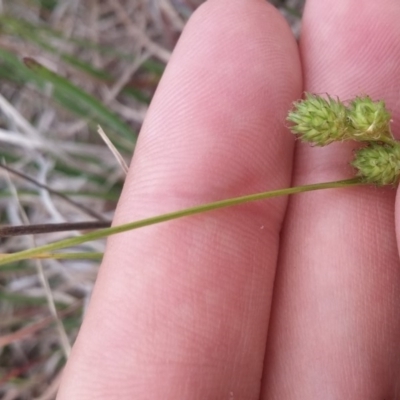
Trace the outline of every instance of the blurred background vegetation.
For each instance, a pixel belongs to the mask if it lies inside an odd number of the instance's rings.
[[[22,225],[111,220],[126,175],[119,161],[97,132],[97,125],[101,125],[122,158],[128,164],[134,150],[135,143],[148,106],[172,51],[187,20],[203,0],[0,0],[0,225]],[[0,267],[0,398],[5,400],[20,399],[54,399],[64,365],[76,336],[88,303],[105,243],[100,240],[80,247],[87,253],[87,259],[48,259],[17,263]],[[68,237],[80,235],[80,231],[63,232],[0,238],[0,255],[32,247]],[[304,0],[271,1],[288,20],[295,34],[299,33],[301,12]]]

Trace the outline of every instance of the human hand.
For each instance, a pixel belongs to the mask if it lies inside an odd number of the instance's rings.
[[[400,272],[395,230],[395,190],[390,188],[360,187],[307,193],[288,198],[278,198],[215,211],[133,231],[110,238],[88,312],[65,371],[58,399],[305,399],[363,399],[386,400],[399,398],[400,346]],[[221,199],[302,184],[347,179],[354,173],[348,165],[354,144],[345,142],[318,149],[295,142],[285,126],[285,117],[293,101],[305,91],[339,96],[343,100],[362,94],[385,99],[393,114],[393,133],[399,129],[400,4],[394,0],[307,0],[299,51],[289,28],[273,7],[260,0],[210,0],[195,13],[182,36],[150,107],[114,221],[115,225]]]

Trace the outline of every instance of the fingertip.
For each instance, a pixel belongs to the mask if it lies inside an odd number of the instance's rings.
[[[380,1],[360,0],[353,1],[345,0],[308,0],[305,7],[300,44],[307,90],[323,92],[341,96],[345,99],[351,98],[356,95],[367,94],[374,98],[384,98],[389,105],[397,103],[399,95],[395,84],[399,71],[400,46],[398,39],[400,32],[398,21],[400,17],[400,7],[397,0],[384,0]]]
[[[198,196],[198,189],[205,195],[203,202],[220,197],[218,192],[224,190],[224,197],[237,195],[239,185],[242,192],[254,192],[265,188],[263,174],[268,173],[271,187],[283,187],[290,183],[290,175],[293,138],[288,134],[284,121],[293,100],[301,95],[302,77],[296,42],[285,20],[273,6],[261,0],[210,0],[201,6],[189,21],[176,47],[148,111],[117,213],[117,218],[126,219],[126,213],[137,197],[144,199],[150,191],[155,190],[171,194],[186,188],[188,196]],[[210,176],[217,176],[216,180],[210,180]],[[150,192],[151,197],[158,196]]]

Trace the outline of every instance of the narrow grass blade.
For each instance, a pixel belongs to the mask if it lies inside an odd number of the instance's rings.
[[[135,142],[135,136],[129,126],[98,100],[83,90],[74,85],[67,79],[51,71],[31,58],[24,58],[25,65],[39,77],[48,82],[52,83],[54,87],[54,97],[66,101],[69,99],[71,106],[71,102],[75,104],[74,110],[87,118],[94,119],[106,126],[110,129],[122,135],[133,143]]]

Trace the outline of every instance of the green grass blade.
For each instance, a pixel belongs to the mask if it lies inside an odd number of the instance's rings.
[[[67,79],[51,71],[31,58],[25,58],[24,61],[26,66],[39,77],[44,80],[53,84],[54,88],[54,97],[64,101],[62,102],[70,101],[69,106],[73,103],[75,104],[74,111],[93,120],[107,128],[112,130],[130,140],[133,144],[136,138],[129,126],[116,115],[112,112],[101,102],[83,90],[74,85]]]
[[[30,306],[47,306],[47,299],[44,297],[35,297],[20,295],[16,293],[8,293],[0,290],[0,302],[7,302],[11,303],[15,306],[29,305]],[[55,301],[56,305],[60,307],[64,307],[68,305],[68,304],[61,301]]]
[[[103,257],[103,253],[99,252],[79,252],[77,253],[43,253],[39,256],[36,258],[45,259],[49,259],[70,260],[101,260]],[[1,256],[0,259],[1,261]]]
[[[57,49],[50,50],[50,43],[56,40],[65,43],[65,42],[74,44],[88,50],[93,50],[99,53],[117,57],[118,59],[132,62],[135,58],[131,53],[127,53],[109,45],[95,43],[83,38],[75,37],[66,38],[63,33],[45,25],[37,23],[33,24],[29,21],[16,18],[9,14],[1,14],[0,19],[1,33],[20,37],[21,39],[41,46],[46,45],[46,50],[53,52],[57,51]],[[166,66],[161,62],[150,59],[144,62],[142,67],[145,71],[153,73],[160,78]]]

